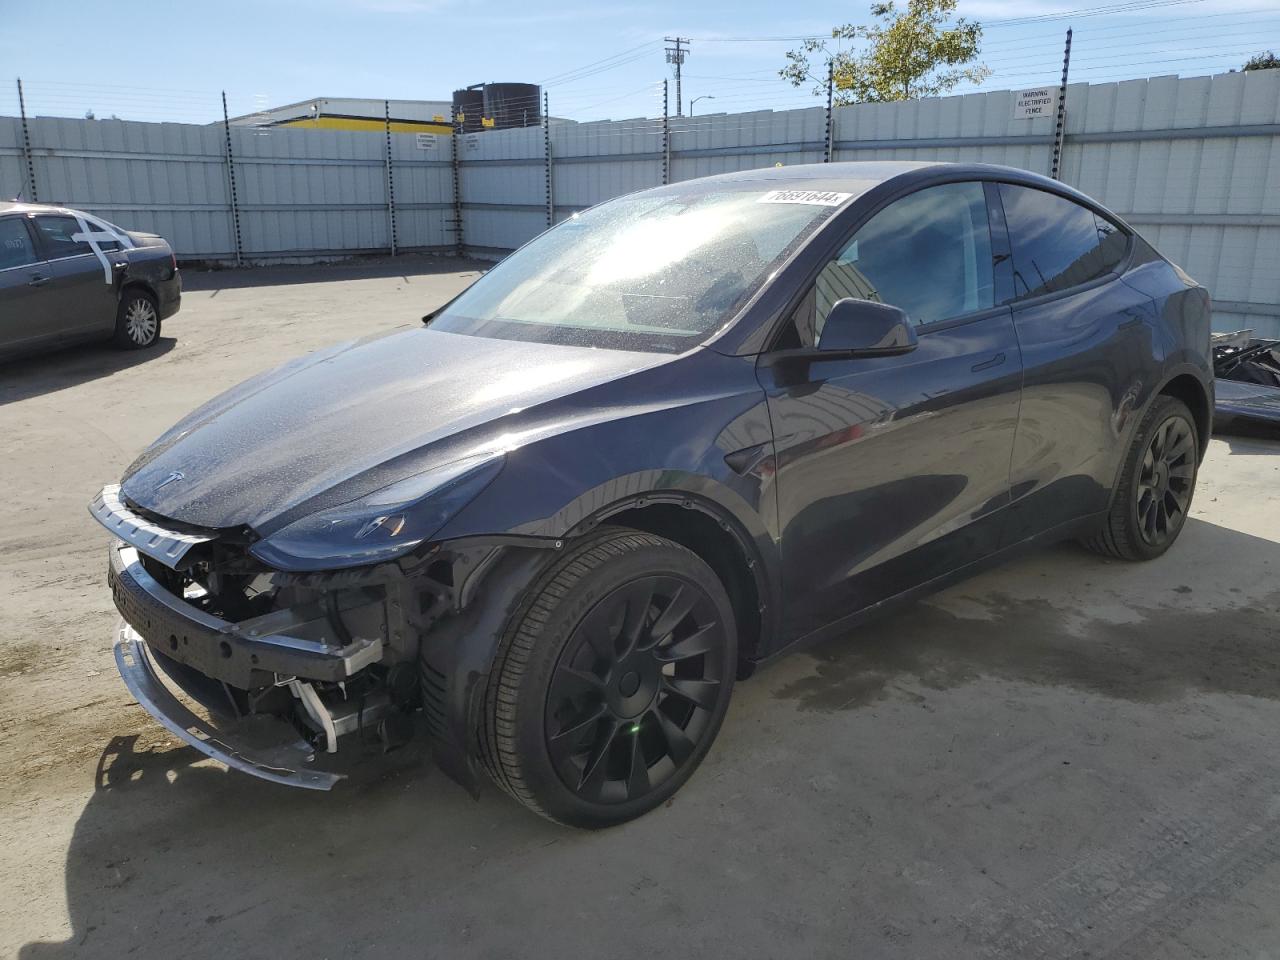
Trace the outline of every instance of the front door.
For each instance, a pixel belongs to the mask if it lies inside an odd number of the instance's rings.
[[[25,348],[39,343],[50,335],[46,310],[45,289],[50,279],[47,267],[40,259],[24,215],[0,216],[0,353],[15,348]]]
[[[998,548],[1009,501],[1009,467],[1020,401],[1021,359],[1009,308],[995,305],[994,260],[1002,258],[1002,236],[993,248],[983,183],[967,182],[931,186],[893,202],[870,218],[824,267],[789,323],[779,347],[814,346],[833,302],[849,296],[901,306],[916,326],[919,343],[914,351],[897,357],[823,359],[819,350],[791,360],[786,352],[765,353],[757,365],[775,433],[775,476],[784,578],[786,639],[792,639],[953,570]]]

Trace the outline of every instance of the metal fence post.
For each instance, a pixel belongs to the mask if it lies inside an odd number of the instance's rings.
[[[670,144],[668,86],[668,81],[664,78],[663,85],[662,151],[662,185],[668,185],[670,176]]]
[[[230,126],[225,90],[222,94],[222,102],[224,117],[224,128],[226,148],[226,158],[230,192],[230,212],[232,217],[233,235],[235,250],[235,262],[238,267],[242,265],[242,238],[239,212]]]
[[[833,62],[829,61],[828,66],[826,116],[826,123],[824,157],[823,163],[832,163],[833,155],[834,131],[833,112],[833,101],[834,69]]]
[[[552,152],[549,121],[549,95],[544,90],[543,97],[543,116],[545,175],[546,223],[547,227],[553,226],[555,221]]]
[[[453,198],[455,245],[455,254],[460,257],[464,255],[464,241],[462,211],[462,204],[460,192],[460,165],[458,141],[460,129],[459,113],[456,104],[452,110],[451,156],[453,187]]]
[[[38,194],[35,177],[33,159],[31,150],[27,116],[25,112],[25,102],[22,81],[18,77],[17,84],[23,139],[23,150],[27,173],[27,181],[29,185],[31,194],[30,201],[34,203],[38,202]]]
[[[1056,123],[1050,173],[1051,179],[1060,179],[1061,165],[1065,134],[1065,121],[1066,99],[1072,36],[1072,31],[1069,27],[1066,33],[1063,68],[1056,115]]]
[[[384,99],[385,141],[385,171],[390,250],[392,257],[397,255],[397,231],[394,192],[394,181],[392,163],[392,146],[390,120],[389,101]]]

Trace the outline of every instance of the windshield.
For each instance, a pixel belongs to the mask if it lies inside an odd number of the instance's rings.
[[[682,192],[648,192],[620,198],[578,214],[526,245],[488,272],[432,322],[433,329],[501,338],[642,350],[676,351],[687,349],[720,328],[756,292],[774,269],[835,209],[840,193],[816,201],[813,194],[759,189],[759,184],[729,183],[709,191],[705,185]]]

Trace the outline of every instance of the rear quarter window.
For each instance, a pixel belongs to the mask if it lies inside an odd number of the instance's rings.
[[[1064,291],[1100,278],[1115,270],[1123,259],[1129,243],[1128,235],[1114,224],[1074,201],[1041,190],[1001,183],[999,188],[1010,240],[1014,272],[1014,301]]]
[[[86,233],[86,228],[82,228],[74,217],[56,215],[52,216],[37,216],[34,221],[47,249],[50,259],[55,259],[93,253],[92,247],[87,241],[73,239]],[[120,243],[91,223],[87,223],[88,232],[99,235],[96,238],[101,251],[114,251],[120,249]]]

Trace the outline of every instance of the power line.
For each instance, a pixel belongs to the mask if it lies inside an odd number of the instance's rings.
[[[555,85],[565,83],[583,76],[589,76],[615,67],[639,58],[629,56],[641,51],[645,51],[640,56],[647,55],[648,48],[662,42],[654,39],[615,54],[548,77],[539,82],[542,86]],[[619,59],[625,57],[629,59],[623,60]]]
[[[983,22],[984,29],[990,26],[1003,27],[1097,16],[1122,15],[1139,12],[1151,9],[1202,3],[1206,0],[1130,0],[1130,2],[1110,4],[1094,7],[1086,7],[1071,11],[1013,18],[990,20]]]

